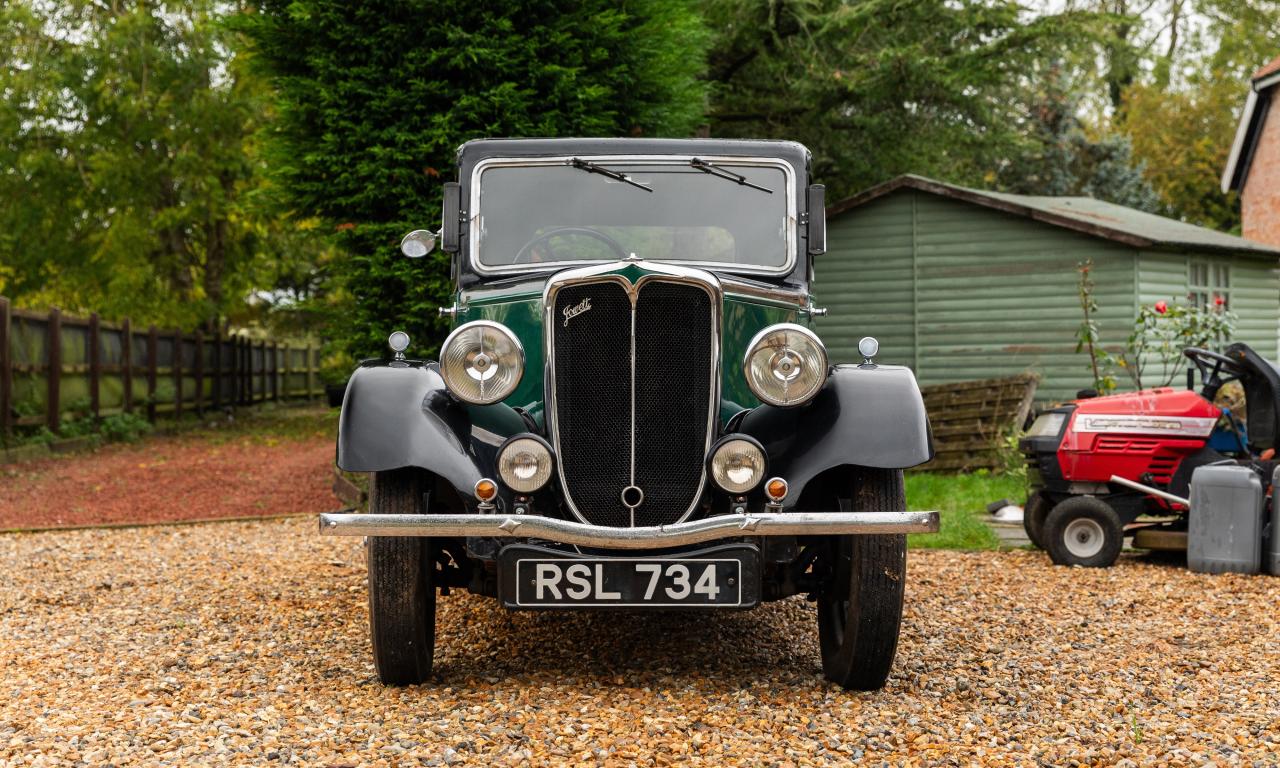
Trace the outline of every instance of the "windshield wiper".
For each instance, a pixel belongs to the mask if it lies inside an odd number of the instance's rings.
[[[592,173],[596,173],[615,180],[620,181],[651,193],[654,191],[651,187],[633,180],[627,175],[619,171],[607,168],[594,163],[577,158],[572,158],[568,163],[573,167]]]
[[[704,160],[694,157],[689,162],[690,166],[707,174],[735,182],[740,185],[745,186],[771,194],[773,190],[753,183],[746,180],[745,176],[734,173]]]

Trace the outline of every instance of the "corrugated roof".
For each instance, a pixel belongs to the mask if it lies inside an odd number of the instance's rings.
[[[994,192],[963,187],[913,175],[903,175],[826,208],[830,218],[900,189],[912,189],[961,200],[1137,247],[1225,251],[1280,258],[1280,249],[1210,229],[1088,197],[1033,196]]]

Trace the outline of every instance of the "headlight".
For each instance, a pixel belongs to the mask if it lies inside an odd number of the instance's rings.
[[[720,443],[713,451],[711,462],[711,472],[716,485],[725,491],[736,494],[743,494],[756,487],[764,476],[765,468],[765,456],[761,447],[754,441],[742,438],[730,438]]]
[[[763,402],[782,407],[800,405],[810,400],[821,388],[828,375],[828,362],[824,346],[815,334],[802,326],[791,324],[778,324],[764,329],[752,339],[744,360],[744,370],[750,390]]]
[[[1029,437],[1057,436],[1060,432],[1063,424],[1066,418],[1066,414],[1062,413],[1045,413],[1037,417],[1024,436]]]
[[[502,325],[490,321],[478,320],[461,325],[447,337],[441,351],[441,372],[445,383],[451,393],[460,399],[473,404],[490,404],[504,399],[512,393],[521,380],[524,366],[524,353],[521,344],[511,331]]]
[[[550,449],[541,439],[534,436],[525,435],[512,437],[500,449],[497,462],[499,476],[507,486],[518,493],[527,494],[535,492],[546,484],[550,478],[553,467],[553,459]]]

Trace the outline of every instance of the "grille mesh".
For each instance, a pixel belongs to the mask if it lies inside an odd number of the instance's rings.
[[[630,427],[630,302],[623,287],[615,282],[568,286],[559,291],[552,318],[555,349],[555,388],[560,462],[568,490],[580,514],[598,525],[629,525],[629,516],[620,499],[621,490],[630,483],[629,431]],[[564,309],[580,307],[585,299],[592,308],[567,320]]]
[[[554,381],[560,463],[569,495],[580,514],[594,524],[617,526],[631,525],[631,513],[621,502],[620,493],[631,482],[631,307],[624,287],[614,281],[565,286],[556,295],[551,331],[555,354]],[[713,309],[709,295],[698,286],[650,280],[641,289],[635,315],[636,347],[636,413],[635,480],[646,496],[635,514],[635,525],[661,525],[679,520],[701,491],[710,402],[713,349],[718,340],[712,338]],[[588,300],[591,308],[566,319],[565,309],[580,308]]]
[[[637,485],[645,491],[645,505],[662,518],[650,524],[673,522],[683,514],[700,488],[705,458],[712,346],[707,342],[711,313],[709,295],[697,286],[664,282],[648,282],[642,287],[637,305],[636,336]]]

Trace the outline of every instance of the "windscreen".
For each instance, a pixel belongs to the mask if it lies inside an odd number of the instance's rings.
[[[789,231],[787,174],[778,165],[753,165],[707,160],[698,165],[683,161],[659,164],[639,164],[593,158],[547,165],[500,166],[483,169],[479,182],[477,261],[486,268],[503,268],[606,261],[635,257],[646,260],[699,263],[749,269],[781,271],[789,265],[788,238]]]

